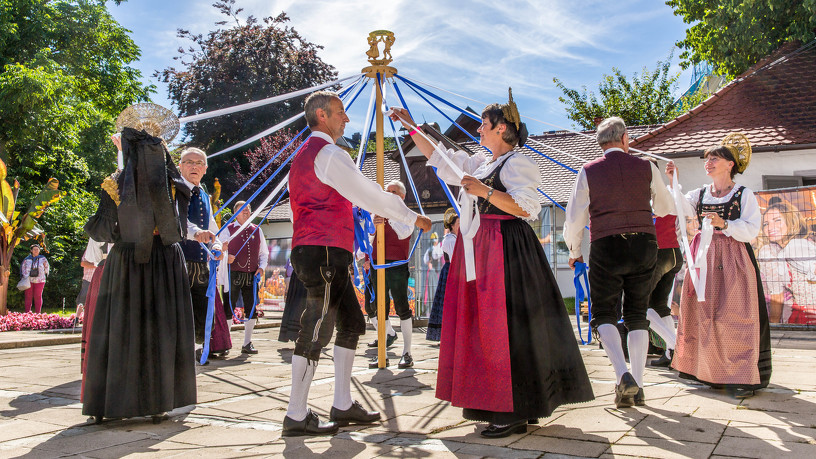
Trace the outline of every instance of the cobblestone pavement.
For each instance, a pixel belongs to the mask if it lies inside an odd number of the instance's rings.
[[[424,339],[424,329],[415,329],[413,352],[416,364],[412,370],[396,370],[401,339],[389,351],[391,369],[369,370],[367,358],[376,354],[364,345],[375,336],[370,330],[358,349],[352,381],[353,396],[365,405],[382,411],[384,420],[376,425],[344,428],[334,437],[280,438],[289,390],[289,366],[293,345],[277,342],[277,329],[257,329],[254,344],[261,353],[247,358],[236,347],[228,358],[197,369],[198,405],[170,412],[171,419],[155,426],[146,418],[110,421],[94,426],[80,412],[79,344],[69,344],[0,350],[0,457],[48,458],[57,457],[314,457],[328,453],[333,457],[500,457],[504,458],[625,457],[704,457],[816,458],[816,332],[774,331],[773,384],[753,398],[741,402],[717,391],[681,382],[671,370],[646,369],[646,407],[617,410],[613,405],[614,373],[604,353],[595,345],[581,346],[596,396],[594,402],[563,407],[537,425],[529,426],[526,434],[490,440],[477,435],[484,425],[464,420],[460,410],[434,398],[438,346]],[[322,416],[327,416],[332,403],[333,375],[330,349],[325,351],[311,390],[310,407]],[[233,331],[233,343],[239,343],[243,332]]]

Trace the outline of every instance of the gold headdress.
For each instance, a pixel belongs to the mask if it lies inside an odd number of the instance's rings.
[[[178,134],[180,127],[179,121],[175,114],[163,107],[156,104],[148,103],[140,103],[129,106],[118,116],[115,124],[117,132],[121,132],[123,128],[127,127],[139,130],[144,130],[151,136],[163,138],[166,142],[170,142]]]
[[[458,215],[454,208],[448,208],[445,212],[443,218],[443,226],[450,228],[458,217]]]
[[[730,133],[722,140],[721,145],[729,149],[736,161],[736,171],[740,173],[744,172],[750,162],[752,151],[750,143],[747,137],[741,133]]]
[[[513,99],[512,92],[512,88],[508,88],[509,95],[509,99],[507,104],[502,104],[501,107],[505,120],[514,124],[517,130],[521,129],[520,128],[520,115],[516,104]]]

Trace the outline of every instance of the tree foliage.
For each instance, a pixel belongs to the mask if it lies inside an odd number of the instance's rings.
[[[807,42],[816,38],[816,0],[667,0],[666,4],[674,9],[674,14],[682,17],[685,23],[693,25],[687,29],[685,39],[676,44],[685,51],[680,55],[684,67],[704,61],[710,62],[718,73],[732,78],[742,73],[759,60],[789,40],[799,40]]]
[[[636,72],[630,79],[614,67],[612,76],[605,74],[598,86],[598,95],[584,87],[580,91],[568,88],[558,79],[554,78],[556,85],[565,94],[558,99],[566,105],[567,117],[584,129],[590,130],[596,127],[596,118],[606,118],[612,116],[619,116],[629,125],[646,125],[663,123],[678,115],[672,93],[677,87],[678,74],[670,75],[671,56],[664,61],[658,61],[656,68],[652,71],[644,67],[640,76]]]
[[[57,178],[68,197],[55,206],[56,218],[47,214],[40,223],[54,245],[49,257],[53,273],[44,294],[47,300],[53,295],[75,296],[81,275],[78,265],[87,240],[81,228],[96,205],[96,193],[103,177],[115,170],[116,150],[108,139],[116,116],[125,108],[135,102],[146,100],[153,89],[140,83],[140,72],[130,65],[141,55],[128,30],[118,24],[107,9],[108,2],[103,0],[0,0],[0,138],[0,157],[7,162],[9,177],[18,179],[23,190],[39,187],[51,177]],[[28,205],[33,196],[20,193],[21,205]]]
[[[335,69],[321,60],[316,54],[322,47],[306,41],[292,28],[285,25],[290,20],[285,13],[259,20],[252,16],[242,19],[238,16],[243,9],[235,7],[235,0],[222,0],[213,4],[228,18],[216,24],[219,28],[204,35],[180,29],[177,35],[193,43],[187,49],[179,48],[179,56],[175,57],[181,64],[181,68],[171,67],[157,73],[158,78],[169,85],[169,96],[182,117],[258,100],[324,83],[336,77]],[[277,123],[302,111],[305,96],[251,110],[187,124],[185,130],[187,143],[212,153],[250,137]],[[222,160],[210,165],[209,177],[220,176],[227,194],[235,190],[237,185],[223,180],[233,169]],[[241,172],[251,172],[248,162],[239,158]]]
[[[242,184],[248,182],[254,173],[260,170],[262,166],[282,150],[285,145],[298,133],[294,130],[286,129],[267,137],[261,138],[259,146],[249,151],[243,156],[249,167],[245,170],[237,160],[232,158],[229,162],[234,171],[235,183]],[[300,140],[295,140],[274,160],[270,166],[260,173],[257,179],[252,182],[238,198],[245,200],[261,186],[296,150],[300,144]],[[264,190],[261,195],[261,199],[269,194],[289,170],[290,162],[276,176]],[[254,203],[260,202],[258,198]]]

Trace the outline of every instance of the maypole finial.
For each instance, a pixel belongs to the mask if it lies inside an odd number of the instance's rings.
[[[376,30],[369,33],[367,40],[369,48],[366,52],[370,66],[363,69],[362,72],[373,78],[378,72],[387,77],[397,73],[395,68],[388,66],[392,61],[391,48],[396,39],[393,32],[386,30]],[[380,49],[381,42],[384,46],[381,54]]]

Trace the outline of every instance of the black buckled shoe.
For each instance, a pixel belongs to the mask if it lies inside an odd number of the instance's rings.
[[[506,425],[501,425],[489,424],[485,429],[480,432],[480,435],[486,438],[501,438],[509,436],[513,434],[521,434],[526,433],[527,429],[528,420],[523,420],[512,424]]]
[[[639,388],[637,393],[634,395],[633,399],[635,406],[646,406],[645,400],[645,396],[643,388]]]
[[[413,367],[414,363],[413,359],[410,353],[407,353],[403,354],[398,364],[398,368],[401,369],[405,369]]]
[[[626,372],[622,377],[620,383],[615,386],[615,404],[617,408],[631,407],[635,404],[634,397],[639,392],[639,387],[630,372]]]
[[[338,425],[333,422],[324,422],[320,421],[319,417],[309,409],[305,418],[301,421],[295,421],[287,416],[284,418],[282,436],[286,437],[303,436],[334,435],[338,430]]]
[[[655,367],[661,367],[670,368],[674,353],[673,349],[669,351],[670,356],[666,356],[665,353],[660,356],[660,358],[650,361],[648,365]]]
[[[345,410],[339,410],[334,407],[331,408],[330,415],[330,420],[334,422],[339,426],[346,426],[351,423],[358,424],[370,424],[380,420],[380,413],[376,411],[367,411],[359,402],[354,401],[349,409]]]
[[[242,354],[258,354],[258,352],[254,347],[251,341],[250,343],[244,346],[242,346],[241,351]]]
[[[396,333],[392,335],[388,334],[386,336],[386,348],[387,348],[393,345],[393,344],[397,339],[397,335]],[[369,349],[370,348],[374,348],[378,347],[378,339],[375,339],[374,341],[368,344]]]

